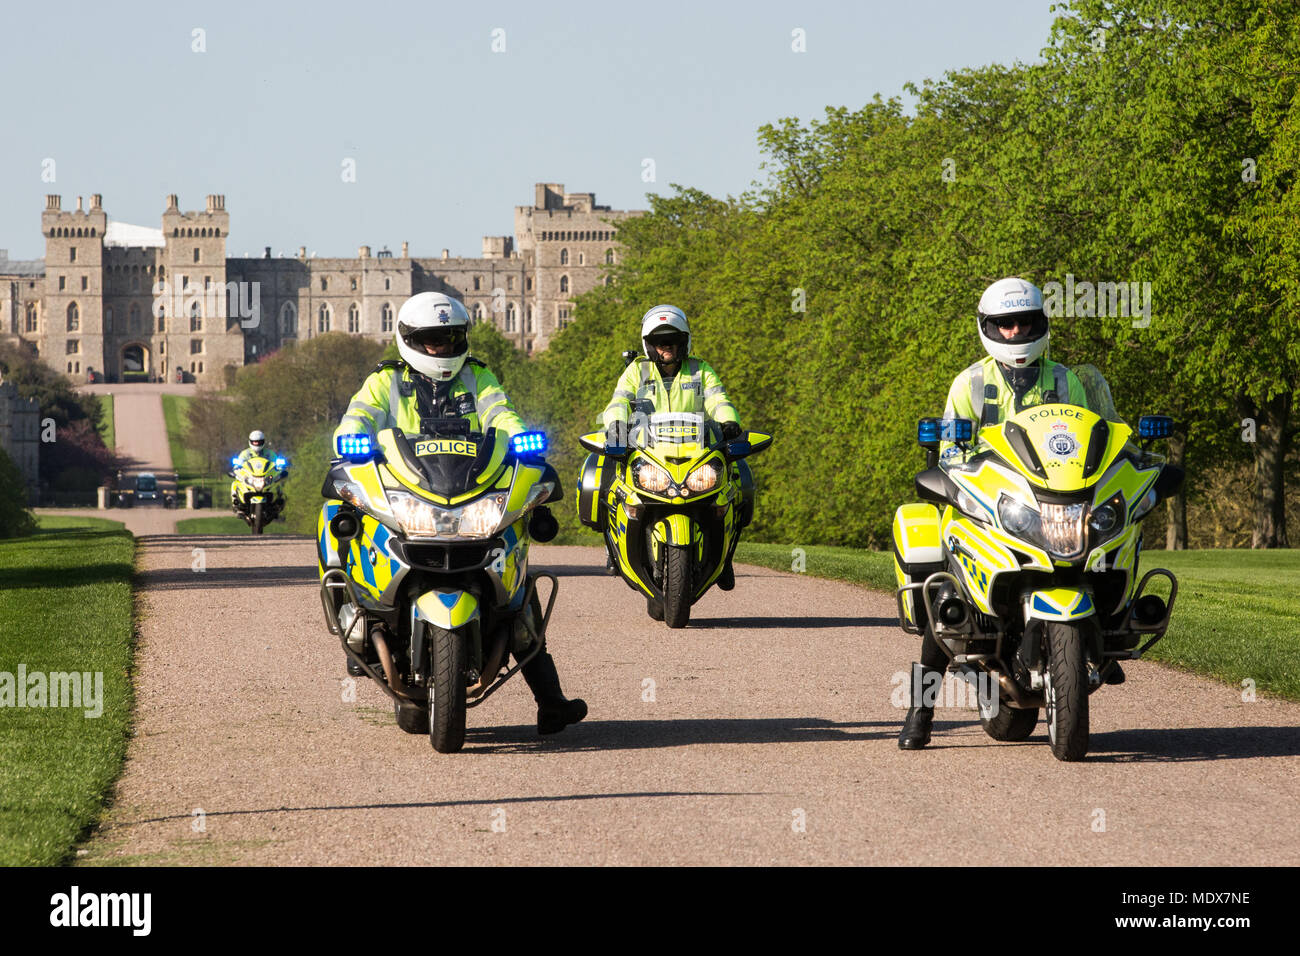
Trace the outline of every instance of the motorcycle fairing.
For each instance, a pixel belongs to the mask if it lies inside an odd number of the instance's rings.
[[[1086,408],[1065,404],[1050,404],[1032,407],[999,425],[984,427],[978,438],[1008,464],[1019,463],[1028,482],[1039,488],[1058,493],[1078,492],[1097,483],[1123,451],[1132,432],[1125,424],[1109,422]]]
[[[504,487],[503,482],[509,480],[507,475],[502,474],[508,449],[508,436],[503,430],[489,429],[491,443],[484,437],[484,444],[473,459],[454,453],[416,457],[409,440],[399,436],[394,429],[383,429],[378,436],[378,443],[385,460],[385,487],[407,491],[443,507],[459,505],[478,497],[493,486]],[[445,471],[463,481],[466,490],[458,493],[440,494],[430,486],[430,470],[440,475]],[[445,460],[449,465],[442,470],[438,463]]]

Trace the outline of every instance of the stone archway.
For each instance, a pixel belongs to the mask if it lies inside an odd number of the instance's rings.
[[[136,342],[126,344],[122,347],[120,359],[122,373],[121,378],[122,382],[131,381],[148,381],[151,376],[151,359],[149,346]]]

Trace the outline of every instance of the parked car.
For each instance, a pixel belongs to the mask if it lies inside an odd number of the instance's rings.
[[[135,498],[138,503],[162,501],[156,477],[153,473],[142,473],[136,477],[136,491]]]

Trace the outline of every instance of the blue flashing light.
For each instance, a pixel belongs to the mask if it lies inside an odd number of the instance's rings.
[[[540,455],[546,451],[548,445],[545,433],[541,432],[525,432],[512,437],[512,449],[516,455]]]
[[[281,456],[276,458],[274,464],[276,468],[281,469],[285,468],[287,464],[286,460]]]
[[[939,420],[934,418],[924,418],[918,421],[917,434],[917,439],[919,444],[924,445],[931,445],[937,443],[939,439]]]
[[[971,440],[973,433],[973,422],[969,419],[959,418],[957,419],[945,419],[941,421],[939,431],[941,441],[950,442],[967,442]]]
[[[231,467],[238,467],[239,463],[239,459],[238,456],[232,456],[231,461]]]
[[[1157,439],[1168,438],[1174,432],[1174,422],[1171,417],[1159,415],[1140,416],[1138,424],[1139,437],[1143,439]]]
[[[373,456],[374,451],[371,436],[367,434],[350,434],[338,436],[336,443],[337,451],[340,457],[350,461],[362,462],[370,460]]]

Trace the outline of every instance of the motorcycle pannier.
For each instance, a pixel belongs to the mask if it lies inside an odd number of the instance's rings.
[[[605,498],[616,476],[617,461],[596,453],[590,453],[585,458],[581,468],[576,499],[578,516],[583,525],[602,533],[607,529],[608,511],[604,504]]]

